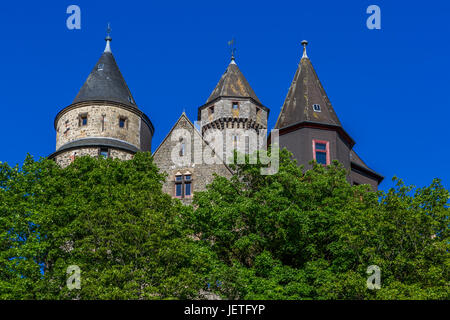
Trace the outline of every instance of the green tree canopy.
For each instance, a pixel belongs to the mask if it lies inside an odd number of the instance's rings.
[[[180,217],[183,207],[180,202],[163,193],[161,187],[164,175],[160,174],[148,153],[139,153],[130,161],[81,157],[65,169],[61,169],[52,161],[44,159],[38,162],[28,157],[21,169],[2,164],[0,170],[0,296],[4,299],[151,299],[192,298],[197,296],[212,265],[210,252],[189,238],[182,226]],[[66,272],[69,265],[77,265],[81,270],[81,290],[69,290],[65,283],[69,276]]]
[[[396,187],[386,192],[373,192],[368,185],[350,186],[345,169],[336,162],[326,167],[318,165],[305,172],[292,161],[288,152],[284,149],[280,154],[280,167],[277,175],[260,175],[260,165],[241,164],[234,167],[236,173],[230,180],[217,176],[206,191],[194,194],[194,206],[185,206],[161,191],[165,177],[154,164],[149,153],[139,153],[130,161],[81,157],[64,170],[48,159],[35,160],[28,156],[21,168],[0,163],[0,299],[196,299],[212,293],[230,299],[449,299],[449,192],[435,179],[429,187],[415,189],[396,178]],[[367,267],[377,265],[381,271],[381,290],[369,290],[366,285]],[[77,265],[81,271],[81,289],[69,290],[67,267]]]
[[[224,285],[217,291],[229,298],[254,299],[443,299],[449,299],[449,211],[448,204],[449,194],[436,178],[430,186],[414,191],[395,178],[397,185],[386,193],[372,191],[368,185],[352,186],[346,181],[347,172],[336,162],[326,167],[315,164],[313,169],[305,172],[290,158],[291,154],[284,150],[280,153],[280,169],[276,175],[260,175],[260,166],[246,164],[235,166],[236,175],[229,180],[218,176],[206,191],[195,194],[195,204],[198,208],[187,219],[189,226],[195,234],[215,252],[225,267],[216,271],[216,276]],[[366,272],[369,265],[377,265],[381,270],[381,290],[368,290],[366,284],[368,276]]]

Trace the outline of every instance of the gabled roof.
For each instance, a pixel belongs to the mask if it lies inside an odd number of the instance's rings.
[[[310,60],[307,56],[305,46],[303,56],[299,64],[280,113],[275,126],[277,130],[300,122],[307,121],[324,124],[337,126],[341,126],[341,124],[314,69]],[[314,103],[320,105],[320,112],[314,111],[313,107]],[[306,46],[306,40],[303,45]]]
[[[137,108],[133,97],[123,77],[111,51],[109,42],[111,41],[109,37],[107,37],[107,44],[105,50],[98,61],[80,90],[73,102],[74,103],[98,100],[117,102],[127,105],[131,107]]]
[[[222,76],[215,88],[209,97],[206,103],[208,103],[220,97],[234,97],[251,98],[260,104],[261,103],[246,79],[240,70],[235,62],[233,57],[225,72]]]
[[[201,140],[203,144],[206,148],[210,148],[212,152],[212,148],[209,145],[204,139],[202,135],[199,131],[190,120],[187,116],[185,112],[183,112],[179,118],[173,126],[169,132],[157,148],[153,153],[153,157],[157,154],[162,145],[167,141],[171,135],[173,131],[178,125],[181,120],[186,120],[188,124],[193,128],[194,134],[198,136]],[[229,166],[225,163],[219,155],[216,155],[222,162],[225,167],[233,174],[233,172]]]

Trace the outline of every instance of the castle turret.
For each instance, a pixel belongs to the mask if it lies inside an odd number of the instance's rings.
[[[292,152],[299,165],[304,165],[309,168],[309,161],[314,160],[323,165],[328,165],[334,160],[341,162],[350,172],[348,179],[352,184],[371,184],[375,190],[383,177],[368,167],[358,156],[353,149],[355,142],[344,129],[335,112],[306,52],[307,41],[302,41],[303,49],[303,54],[274,128],[279,130],[280,148],[284,147]]]
[[[117,158],[128,161],[137,151],[150,151],[154,128],[150,120],[138,107],[122,75],[111,51],[111,38],[108,33],[105,50],[72,103],[60,111],[57,115],[54,122],[56,133],[56,151],[48,157],[53,159],[63,167],[71,163],[76,157],[85,155]]]
[[[267,122],[269,111],[260,101],[244,76],[236,64],[234,56],[232,56],[231,61],[226,70],[205,104],[198,109],[198,120],[201,121],[201,131],[205,137],[210,129],[217,129],[223,131],[227,130],[229,135],[234,136],[233,138],[236,143],[242,141],[246,144],[245,148],[246,152],[250,149],[248,143],[255,143],[254,139],[250,139],[245,142],[245,137],[241,136],[247,132],[258,133],[262,129],[267,129]],[[252,151],[258,146],[252,146]],[[224,135],[224,143],[227,141]]]

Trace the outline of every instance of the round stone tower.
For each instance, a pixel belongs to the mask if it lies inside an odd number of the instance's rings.
[[[56,151],[48,157],[53,159],[60,165],[64,167],[70,164],[76,157],[85,155],[117,158],[128,161],[138,151],[151,151],[151,144],[154,128],[149,118],[138,108],[132,95],[118,67],[110,48],[111,37],[107,34],[106,41],[106,48],[73,102],[58,113],[55,118],[54,125],[56,132]]]

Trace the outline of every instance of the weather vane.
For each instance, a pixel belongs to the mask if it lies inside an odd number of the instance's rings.
[[[234,60],[235,58],[235,54],[236,50],[235,45],[235,39],[233,36],[232,40],[228,41],[228,45],[230,46],[231,50],[231,60]]]

